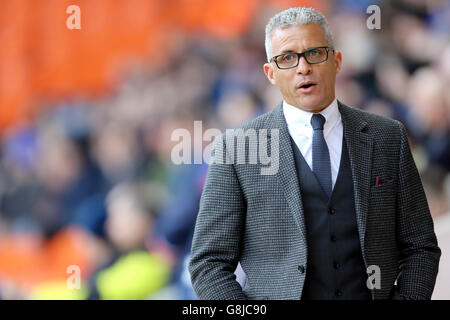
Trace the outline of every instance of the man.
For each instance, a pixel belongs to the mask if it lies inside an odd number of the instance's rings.
[[[342,53],[334,49],[332,36],[325,19],[319,12],[308,8],[292,8],[274,16],[266,27],[266,48],[268,60],[263,69],[269,81],[280,89],[284,101],[271,112],[263,115],[245,125],[243,130],[268,131],[268,144],[278,145],[279,168],[274,175],[262,175],[260,169],[262,165],[236,163],[223,136],[216,140],[227,156],[228,162],[218,161],[210,165],[200,204],[195,230],[189,268],[194,289],[200,299],[430,299],[433,291],[440,255],[426,198],[409,146],[404,126],[398,121],[371,114],[338,102],[335,97],[335,80],[342,64]],[[240,287],[234,272],[239,261],[247,277],[245,287]],[[247,153],[252,146],[245,144]]]

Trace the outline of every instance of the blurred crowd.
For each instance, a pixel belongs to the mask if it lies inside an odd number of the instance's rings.
[[[265,78],[262,66],[265,62],[264,27],[270,17],[286,7],[264,6],[254,15],[248,29],[241,36],[225,40],[199,33],[177,35],[171,48],[157,66],[137,60],[128,66],[125,76],[108,95],[93,98],[79,95],[41,109],[33,122],[12,127],[2,135],[0,150],[0,299],[195,299],[186,267],[202,188],[208,167],[207,163],[176,165],[171,161],[172,149],[178,142],[170,138],[176,128],[186,128],[194,137],[194,121],[202,121],[203,132],[208,128],[234,128],[277,106],[281,101],[281,94]],[[444,215],[450,210],[450,36],[450,1],[369,1],[341,0],[326,2],[325,8],[337,49],[343,52],[343,70],[338,76],[336,96],[344,103],[378,114],[400,120],[407,128],[414,157],[421,175],[433,217]],[[376,3],[381,9],[381,30],[366,28],[366,7]],[[69,289],[68,283],[77,284],[69,265],[80,269],[80,289]]]

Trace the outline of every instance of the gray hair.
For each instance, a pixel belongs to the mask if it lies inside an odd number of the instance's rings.
[[[268,61],[270,60],[272,52],[272,34],[275,29],[284,29],[293,26],[311,24],[317,24],[321,26],[325,33],[328,46],[334,47],[333,37],[325,17],[319,12],[312,8],[298,7],[294,7],[278,13],[270,19],[265,29],[265,47]]]

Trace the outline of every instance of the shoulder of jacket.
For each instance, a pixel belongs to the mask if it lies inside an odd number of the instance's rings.
[[[348,109],[346,110],[353,113],[361,120],[366,121],[369,127],[376,128],[380,128],[384,130],[399,132],[399,128],[401,131],[404,127],[403,123],[398,120],[394,119],[384,116],[372,113],[369,112],[360,108],[355,107],[347,105],[341,103],[342,107]]]

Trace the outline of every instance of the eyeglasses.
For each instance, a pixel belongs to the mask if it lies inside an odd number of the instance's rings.
[[[278,55],[271,58],[269,62],[274,61],[279,69],[288,69],[293,68],[298,66],[300,58],[303,56],[308,64],[317,64],[326,61],[328,58],[328,51],[332,50],[334,52],[334,48],[323,46],[325,47],[316,47],[312,48],[300,53],[291,52]]]

